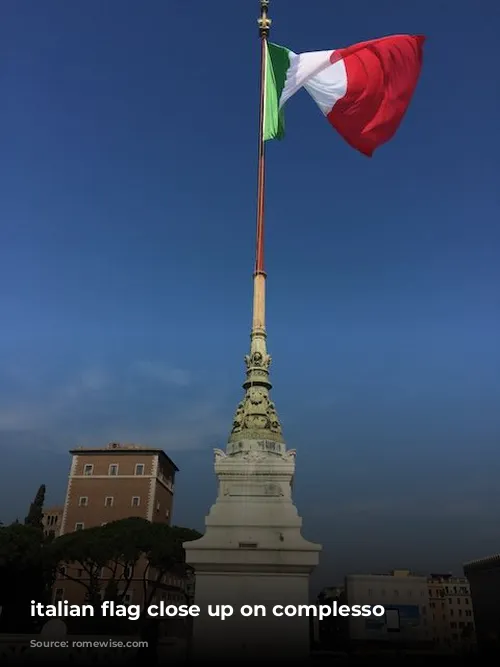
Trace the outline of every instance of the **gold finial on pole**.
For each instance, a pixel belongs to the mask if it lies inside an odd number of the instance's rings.
[[[261,15],[258,20],[260,36],[267,39],[270,29],[272,22],[268,17],[269,0],[260,0]]]

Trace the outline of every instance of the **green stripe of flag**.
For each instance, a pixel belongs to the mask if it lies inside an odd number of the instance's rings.
[[[272,139],[283,139],[285,132],[284,112],[279,106],[281,95],[284,88],[290,64],[289,52],[286,48],[278,46],[274,44],[267,44],[265,76],[265,102],[263,135],[265,141]]]

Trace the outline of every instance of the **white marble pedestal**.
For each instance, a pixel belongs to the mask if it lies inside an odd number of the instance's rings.
[[[201,539],[185,544],[187,563],[194,567],[196,576],[195,603],[202,609],[201,616],[194,621],[193,656],[195,662],[207,659],[249,661],[271,658],[277,660],[303,662],[309,654],[310,640],[310,619],[306,616],[299,617],[275,616],[272,610],[275,605],[307,605],[309,601],[309,576],[318,563],[321,546],[307,541],[301,535],[302,522],[292,501],[292,487],[295,465],[295,451],[286,451],[285,444],[264,440],[245,440],[228,444],[227,453],[216,449],[215,471],[219,482],[218,497],[206,519],[206,533]],[[234,615],[224,620],[208,617],[207,607],[226,604],[234,608]],[[267,613],[264,617],[245,617],[240,614],[242,605],[265,605]]]

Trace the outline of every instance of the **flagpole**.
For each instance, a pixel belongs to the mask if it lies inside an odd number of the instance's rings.
[[[257,203],[256,247],[255,260],[253,314],[252,333],[265,333],[265,283],[266,277],[264,261],[264,223],[265,201],[265,143],[264,138],[266,74],[267,54],[267,42],[271,24],[268,14],[269,0],[260,0],[261,15],[258,20],[261,43],[260,103],[258,143],[258,170]]]

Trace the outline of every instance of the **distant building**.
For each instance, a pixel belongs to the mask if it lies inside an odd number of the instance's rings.
[[[429,598],[429,619],[434,643],[437,648],[444,651],[459,652],[469,652],[474,649],[476,643],[475,634],[474,617],[471,592],[468,579],[455,577],[450,574],[433,574],[428,578]]]
[[[348,605],[381,605],[387,610],[384,617],[349,617],[349,637],[351,642],[375,645],[386,644],[395,644],[409,648],[431,646],[432,636],[428,621],[429,598],[428,593],[427,577],[412,575],[409,570],[394,570],[391,574],[348,575],[345,580],[345,591]]]
[[[64,508],[62,514],[60,535],[103,525],[110,522],[133,517],[138,517],[149,521],[171,524],[177,466],[162,450],[141,446],[112,443],[102,448],[79,448],[71,451],[72,459]],[[103,567],[100,572],[99,583],[102,597],[114,570],[114,579],[120,579],[125,603],[141,604],[145,602],[143,581],[146,562],[140,561],[132,571],[117,570],[116,566]],[[90,576],[78,563],[67,563],[54,584],[54,601],[66,600],[74,604],[84,603],[86,596],[85,584]],[[163,577],[155,602],[185,602],[192,594],[190,580],[169,572]],[[149,580],[156,578],[156,573],[151,572],[146,575]]]
[[[50,536],[57,537],[60,533],[64,506],[57,506],[44,510],[42,520],[43,527],[44,533],[47,536],[52,535]]]
[[[173,505],[175,474],[179,470],[173,462],[162,450],[134,445],[126,445],[112,443],[103,448],[79,448],[71,451],[72,459],[62,520],[61,534],[101,525],[108,522],[131,517],[141,517],[150,521],[170,523]]]
[[[470,585],[479,653],[500,653],[500,553],[492,556],[474,560],[463,565],[464,573],[468,580]]]

